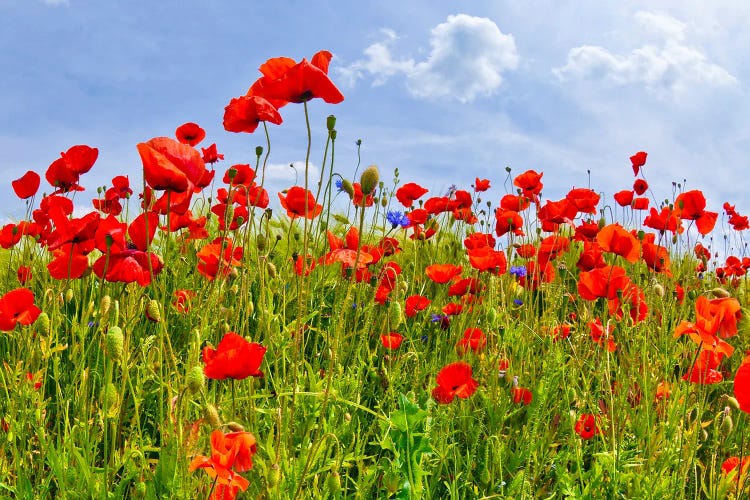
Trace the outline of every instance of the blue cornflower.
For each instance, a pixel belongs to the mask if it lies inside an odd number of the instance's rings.
[[[519,278],[525,277],[527,274],[527,270],[525,266],[511,266],[509,270],[509,273]]]
[[[336,179],[335,184],[336,187],[339,193],[343,191],[343,183],[342,179]]]
[[[513,301],[516,306],[520,306],[523,305],[523,301],[521,299],[517,299],[517,298],[513,300]]]
[[[387,216],[387,220],[389,221],[393,228],[395,228],[398,226],[405,227],[409,226],[411,222],[406,215],[399,211],[388,211]]]

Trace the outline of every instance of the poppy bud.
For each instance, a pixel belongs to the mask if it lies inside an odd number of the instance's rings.
[[[262,252],[266,249],[267,240],[266,236],[262,234],[257,234],[256,237],[256,246],[260,252]]]
[[[727,298],[731,296],[731,294],[726,290],[722,288],[718,287],[711,289],[711,291],[712,295],[716,298]]]
[[[739,410],[740,406],[737,400],[732,396],[727,396],[726,400],[730,407],[736,409],[734,410]]]
[[[664,297],[665,293],[664,287],[660,284],[656,282],[653,286],[653,288],[654,292],[660,297]]]
[[[135,484],[135,485],[133,493],[134,498],[146,498],[147,494],[147,486],[145,482],[144,481],[140,481]]]
[[[203,367],[197,365],[190,369],[187,375],[187,388],[192,394],[196,394],[202,391],[205,387],[205,376],[204,372]]]
[[[400,302],[394,300],[390,303],[388,308],[390,328],[395,329],[404,322],[404,315],[401,306]]]
[[[326,484],[329,494],[333,496],[337,496],[341,491],[342,486],[340,476],[338,472],[333,469],[330,474],[326,480]]]
[[[343,179],[342,182],[342,190],[345,191],[352,199],[354,196],[354,189],[352,183],[347,179]]]
[[[105,385],[102,389],[100,396],[103,406],[102,410],[105,412],[107,418],[112,418],[117,415],[119,407],[119,395],[116,386],[110,382]]]
[[[36,324],[39,329],[38,331],[44,335],[48,335],[50,331],[50,318],[45,312],[41,312],[37,318]]]
[[[329,132],[333,130],[334,130],[336,123],[336,117],[333,115],[329,115],[326,121],[327,129]]]
[[[351,422],[352,418],[351,414],[348,412],[347,411],[344,415],[344,418],[346,422]]]
[[[276,278],[277,274],[277,272],[276,267],[274,263],[270,261],[266,261],[266,268],[268,273],[271,278]]]
[[[272,464],[268,471],[266,478],[266,482],[270,488],[274,488],[280,483],[281,477],[281,470],[279,464]]]
[[[490,307],[488,311],[488,313],[487,318],[490,324],[494,324],[496,322],[497,318],[497,311],[494,307]]]
[[[244,427],[240,424],[236,422],[232,421],[233,422],[229,422],[225,425],[233,432],[244,432]]]
[[[221,426],[221,422],[217,408],[211,404],[207,404],[205,410],[205,415],[206,419],[212,428],[217,428]]]
[[[148,303],[146,309],[146,317],[151,321],[157,323],[161,321],[161,316],[160,312],[159,303],[155,299],[151,299]]]
[[[723,415],[721,424],[720,431],[724,437],[729,435],[733,429],[733,421],[728,407],[727,406],[722,414]]]
[[[111,298],[109,295],[105,295],[101,300],[100,305],[100,315],[101,317],[105,317],[108,313],[111,305]]]
[[[381,206],[385,208],[386,207],[388,206],[388,199],[384,196],[383,196],[380,201],[381,201]]]
[[[335,141],[337,137],[337,131],[334,129],[329,132],[329,135],[332,141]]]
[[[113,326],[108,329],[104,339],[105,351],[111,358],[114,362],[118,363],[122,360],[124,348],[124,336],[121,328],[117,326]]]
[[[376,165],[371,165],[361,173],[360,182],[362,192],[365,196],[373,193],[379,181],[379,173],[378,169]]]
[[[72,301],[74,297],[74,293],[72,289],[70,288],[68,288],[65,293],[64,298],[64,299],[66,303]]]
[[[246,309],[247,316],[252,316],[254,312],[254,302],[250,300],[247,304]]]
[[[260,157],[263,153],[263,147],[261,146],[256,146],[255,152],[257,157]]]

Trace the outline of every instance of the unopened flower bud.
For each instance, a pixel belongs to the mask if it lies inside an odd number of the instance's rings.
[[[326,484],[329,494],[334,496],[340,493],[342,488],[340,474],[336,471],[332,471],[328,476],[326,480]]]
[[[247,316],[252,316],[254,312],[254,302],[251,300],[247,302],[246,311]]]
[[[205,376],[204,371],[202,367],[198,365],[192,367],[187,374],[187,388],[192,394],[196,394],[202,391],[205,387]]]
[[[105,349],[107,354],[114,362],[118,363],[122,360],[124,349],[124,336],[121,328],[117,326],[113,326],[108,329],[104,339]]]
[[[267,261],[266,264],[266,268],[268,273],[271,278],[276,278],[277,274],[276,266],[273,262]]]
[[[264,150],[262,146],[256,146],[255,152],[257,157],[260,157],[263,153]]]
[[[737,400],[733,396],[729,396],[725,399],[730,407],[736,410],[740,410],[740,406]]]
[[[38,317],[36,323],[39,332],[44,335],[48,335],[50,332],[50,318],[45,312],[41,312]]]
[[[217,408],[211,404],[207,404],[205,410],[205,416],[207,421],[211,427],[215,429],[221,426],[221,422]]]
[[[244,428],[241,424],[237,422],[231,421],[226,424],[226,427],[233,432],[244,432]]]
[[[102,297],[100,304],[100,315],[101,317],[105,317],[108,313],[111,306],[111,297],[108,295],[106,295]]]
[[[720,287],[716,287],[711,290],[711,294],[716,298],[728,298],[732,295],[725,289]]]
[[[400,302],[394,300],[390,302],[388,307],[389,319],[389,325],[391,329],[396,329],[403,323],[404,319],[404,314]]]
[[[268,470],[266,478],[267,485],[271,488],[275,488],[280,483],[281,477],[281,470],[279,464],[272,464]]]
[[[720,431],[724,437],[729,435],[733,429],[733,421],[730,412],[729,413],[730,408],[726,407],[723,413],[722,422],[721,421]]]
[[[660,297],[664,297],[665,293],[664,287],[661,284],[657,283],[653,285],[653,289],[656,294]]]
[[[342,190],[345,191],[352,199],[354,196],[354,189],[352,183],[347,179],[343,179],[342,182]]]
[[[72,301],[74,297],[74,291],[70,288],[68,288],[65,293],[64,299],[66,303]]]
[[[256,235],[256,246],[260,252],[262,252],[266,249],[267,243],[267,239],[265,235],[259,233],[259,234]]]
[[[153,322],[157,322],[157,323],[161,321],[161,315],[158,301],[155,299],[151,299],[148,303],[146,309],[146,315],[149,320]]]
[[[371,165],[363,171],[360,178],[360,182],[361,188],[363,195],[368,195],[373,193],[379,181],[379,173],[378,169],[376,165]]]

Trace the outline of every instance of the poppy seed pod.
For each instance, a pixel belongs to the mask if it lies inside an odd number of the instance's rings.
[[[360,182],[362,192],[365,196],[373,193],[379,181],[379,173],[378,169],[376,165],[371,165],[361,173]]]
[[[226,424],[227,428],[233,432],[244,432],[244,429],[245,430],[243,426],[237,422],[231,421]]]
[[[257,157],[260,157],[263,153],[263,147],[261,146],[256,146],[255,152]]]
[[[329,115],[326,120],[327,130],[330,131],[334,130],[336,123],[336,117],[333,115]]]
[[[729,298],[731,295],[728,291],[722,288],[718,287],[711,289],[711,294],[716,298]]]
[[[268,473],[266,477],[266,481],[269,487],[272,488],[276,487],[280,483],[281,477],[281,470],[279,464],[272,464],[268,471]]]

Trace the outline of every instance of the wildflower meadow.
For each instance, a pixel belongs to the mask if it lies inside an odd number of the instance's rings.
[[[223,158],[221,142],[190,121],[135,145],[143,167],[120,173],[93,195],[81,185],[101,154],[95,145],[70,145],[46,167],[11,181],[26,217],[0,228],[0,498],[271,498],[512,498],[748,498],[750,379],[747,274],[750,264],[744,234],[750,224],[730,203],[711,208],[702,192],[674,182],[670,193],[656,193],[649,186],[647,152],[634,150],[620,167],[633,173],[633,184],[614,194],[575,186],[559,200],[544,197],[545,173],[526,168],[499,168],[496,176],[438,193],[422,179],[409,178],[408,168],[336,163],[336,148],[360,148],[360,144],[337,144],[335,106],[345,98],[327,73],[332,53],[323,51],[299,62],[286,56],[267,60],[246,94],[227,100],[222,124],[258,147],[252,158]],[[304,124],[298,145],[307,162],[297,185],[269,193],[265,183],[274,127],[289,120]],[[310,123],[309,107],[331,109],[325,123]],[[322,151],[320,174],[310,174],[311,151]],[[324,144],[313,144],[312,129],[326,131]]]

